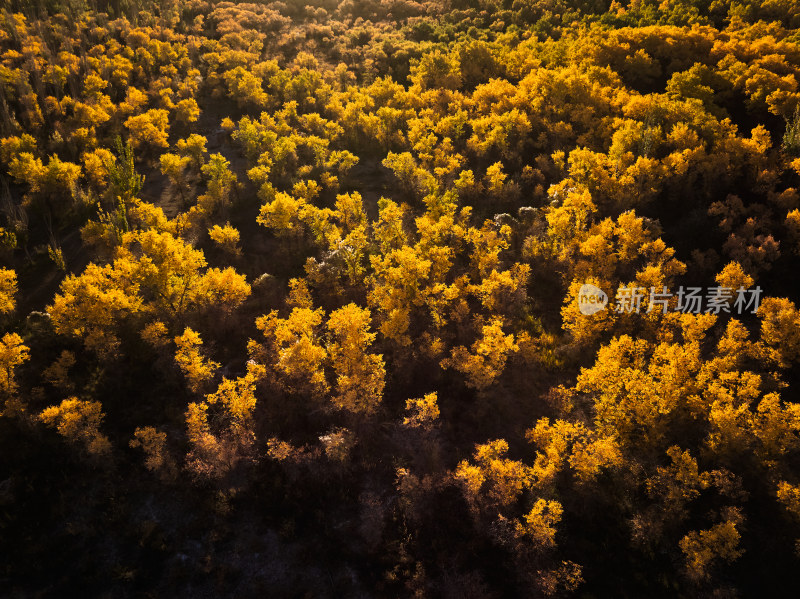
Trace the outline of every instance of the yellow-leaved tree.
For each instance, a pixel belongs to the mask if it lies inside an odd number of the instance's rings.
[[[331,397],[334,405],[351,413],[368,415],[374,412],[381,401],[385,382],[385,369],[382,354],[367,353],[377,334],[370,332],[371,315],[369,310],[351,303],[331,313],[326,324],[330,334],[327,350],[330,361],[337,376],[335,394]]]
[[[442,360],[441,364],[443,368],[451,368],[465,374],[467,385],[478,390],[484,390],[491,386],[502,374],[510,354],[518,351],[519,347],[515,342],[514,335],[504,333],[501,320],[496,318],[481,327],[481,335],[473,344],[470,350],[460,345],[452,349],[451,357]]]
[[[12,270],[4,268],[0,268],[0,314],[5,314],[11,312],[15,309],[15,296],[18,292],[16,273]]]
[[[6,333],[0,341],[0,394],[4,401],[4,409],[2,414],[9,415],[22,412],[24,405],[17,395],[18,385],[15,379],[15,369],[30,358],[29,347],[24,344],[22,339],[17,333]]]
[[[187,465],[191,472],[200,477],[219,478],[227,474],[240,463],[247,462],[253,455],[252,451],[255,440],[253,428],[253,414],[257,401],[255,393],[257,381],[263,376],[262,367],[250,365],[246,374],[235,379],[224,378],[215,392],[205,396],[204,401],[190,403],[186,415],[188,434],[192,447],[187,457]]]
[[[49,426],[56,428],[59,433],[71,443],[78,446],[92,456],[101,457],[107,455],[112,448],[109,439],[99,431],[104,416],[100,402],[80,400],[74,396],[63,401],[57,406],[52,406],[43,411],[39,416],[40,420]]]
[[[175,360],[185,377],[192,392],[197,393],[204,389],[213,378],[220,364],[204,358],[200,351],[202,340],[197,332],[187,327],[182,335],[175,338],[177,349],[175,356]]]
[[[258,364],[266,368],[265,372],[271,374],[274,382],[290,393],[306,394],[316,400],[322,400],[329,390],[329,386],[325,376],[324,367],[328,354],[323,344],[321,326],[324,314],[322,309],[315,310],[310,307],[294,307],[287,318],[280,318],[276,310],[257,319],[256,326],[263,334],[266,343],[261,344],[253,340],[249,341],[248,348],[252,359]]]
[[[130,448],[139,448],[145,453],[145,466],[152,472],[158,473],[164,480],[169,480],[173,479],[177,472],[175,463],[167,448],[167,436],[165,432],[159,431],[153,427],[149,426],[147,427],[138,427],[134,433],[134,437],[129,443]]]
[[[249,296],[251,289],[245,278],[230,267],[223,269],[207,268],[204,254],[170,232],[145,229],[123,234],[113,262],[104,266],[89,264],[82,274],[66,276],[49,310],[56,333],[82,338],[87,348],[104,358],[115,357],[119,345],[118,328],[123,319],[141,315],[169,322],[175,322],[188,313],[216,312],[227,315]]]

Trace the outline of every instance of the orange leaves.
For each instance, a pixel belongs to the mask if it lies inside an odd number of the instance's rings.
[[[406,411],[409,415],[403,419],[403,425],[409,427],[427,429],[431,428],[438,419],[440,414],[438,403],[438,394],[435,392],[427,394],[423,398],[410,399],[406,401]]]
[[[761,341],[752,341],[746,327],[732,318],[711,347],[715,316],[682,314],[666,320],[661,343],[621,336],[601,348],[594,366],[581,371],[566,410],[579,414],[587,409],[594,419],[592,429],[582,423],[540,421],[529,434],[541,449],[533,468],[534,476],[541,481],[552,480],[568,460],[581,480],[598,471],[598,466],[622,466],[629,459],[639,459],[649,451],[665,451],[672,463],[658,467],[645,481],[648,492],[666,511],[650,523],[666,518],[684,518],[687,505],[710,486],[728,498],[742,495],[727,481],[733,475],[727,470],[746,456],[754,456],[762,466],[775,473],[784,471],[783,457],[799,449],[800,412],[770,389],[781,384],[769,370],[776,365],[764,350],[777,330],[791,330],[790,325],[771,324],[768,309]],[[736,558],[738,515],[731,515],[708,530],[688,534],[681,543],[692,579],[704,579],[713,562]],[[724,466],[704,473],[691,453],[680,446],[693,438],[682,434],[688,428],[694,430],[692,436],[702,440],[702,460]],[[719,277],[747,284],[747,278],[736,265],[729,265]],[[669,335],[666,329],[673,326],[679,327]]]
[[[377,334],[369,332],[371,316],[368,309],[350,304],[331,313],[327,325],[332,337],[327,347],[329,357],[337,374],[337,392],[332,399],[335,406],[353,413],[369,415],[374,412],[383,395],[385,371],[382,355],[366,353]]]
[[[336,196],[336,214],[345,232],[351,232],[359,228],[364,228],[367,223],[366,215],[364,211],[363,201],[361,195],[357,191],[352,193],[340,194]]]
[[[431,267],[431,261],[422,259],[412,247],[405,246],[392,251],[383,257],[371,256],[370,261],[375,275],[370,280],[369,303],[385,315],[380,327],[381,333],[387,338],[392,340],[402,346],[409,345],[408,329],[410,322],[410,309],[414,306],[421,306],[424,302],[424,285]]]
[[[609,218],[592,225],[590,221],[593,209],[589,195],[567,190],[562,206],[551,209],[547,216],[550,227],[548,235],[553,252],[567,266],[567,276],[571,278],[570,288],[562,309],[563,328],[572,334],[576,342],[585,346],[598,338],[602,332],[611,329],[619,317],[613,309],[616,289],[630,285],[660,290],[665,286],[670,287],[676,277],[685,272],[686,266],[674,257],[676,252],[666,245],[659,236],[659,228],[631,211],[623,212],[614,220]],[[592,284],[604,291],[612,302],[609,308],[589,317],[579,312],[578,293],[583,284]],[[562,189],[556,189],[559,196],[564,193]],[[653,318],[659,317],[657,307]]]
[[[692,457],[689,451],[683,451],[677,446],[672,446],[666,452],[672,462],[668,467],[657,466],[655,475],[649,478],[645,482],[648,494],[653,497],[659,497],[666,511],[671,515],[683,515],[687,504],[698,497],[703,490],[710,486],[711,480],[709,473],[700,472],[696,459]]]
[[[424,169],[419,167],[411,152],[394,153],[389,151],[386,158],[382,161],[382,165],[392,170],[399,181],[404,192],[411,196],[423,196],[427,193],[433,191],[435,183],[433,176]]]
[[[57,429],[59,433],[70,442],[79,446],[93,456],[98,457],[105,456],[110,452],[111,446],[107,437],[100,432],[99,428],[103,420],[102,405],[98,402],[79,400],[73,397],[65,400],[59,405],[48,408],[39,415],[39,419],[46,424]]]
[[[72,391],[74,385],[69,377],[69,369],[76,364],[76,357],[74,353],[67,350],[63,350],[58,359],[42,372],[43,377],[46,381],[60,390],[67,391]]]
[[[37,153],[37,144],[35,138],[29,134],[25,133],[20,136],[11,136],[0,139],[0,158],[5,164],[10,164],[14,158],[23,153],[27,153],[32,157]]]
[[[169,114],[168,110],[162,109],[151,109],[142,114],[130,117],[125,121],[124,126],[128,129],[132,146],[137,149],[142,149],[147,147],[168,148]]]
[[[504,457],[508,451],[508,444],[504,439],[498,439],[476,447],[474,454],[475,465],[465,461],[460,462],[454,473],[454,478],[462,484],[467,497],[476,508],[492,509],[507,507],[518,499],[521,493],[530,486],[531,478],[530,469],[521,462]]]
[[[184,139],[180,139],[176,142],[175,146],[181,156],[189,157],[193,166],[198,170],[204,165],[204,157],[206,153],[206,137],[193,133]]]
[[[15,378],[14,372],[16,367],[28,360],[30,355],[28,346],[24,345],[21,337],[15,333],[6,333],[0,341],[0,393],[7,402],[16,392],[18,387]],[[6,406],[8,409],[8,402]]]
[[[761,338],[778,356],[782,365],[786,367],[796,360],[800,352],[800,312],[791,301],[785,298],[764,298],[758,310],[758,315],[761,319]]]
[[[201,172],[207,179],[207,192],[198,198],[198,208],[208,217],[218,214],[226,215],[229,208],[231,194],[235,189],[237,182],[237,177],[230,169],[230,162],[219,153],[215,153],[209,157],[209,162],[201,166]]]
[[[109,150],[102,148],[98,148],[91,152],[85,152],[82,156],[86,178],[95,187],[101,189],[106,186],[108,178],[107,164],[114,162],[115,158]]]
[[[210,435],[208,427],[208,418],[207,414],[208,408],[208,404],[201,402],[193,402],[188,405],[186,416],[187,429],[189,438],[195,445],[199,445],[205,442]]]
[[[138,427],[134,433],[134,437],[129,443],[130,448],[141,448],[145,455],[145,465],[149,471],[160,473],[163,478],[172,478],[175,473],[175,465],[166,447],[167,441],[167,437],[166,433],[159,431],[153,427]]]
[[[115,329],[120,319],[144,312],[172,319],[189,311],[216,308],[229,311],[239,305],[250,293],[250,287],[244,277],[231,268],[202,270],[206,264],[204,254],[168,233],[151,230],[124,233],[113,263],[102,267],[91,263],[80,276],[70,275],[62,282],[60,290],[49,309],[57,333],[83,337],[87,347],[107,357],[114,354],[117,343]]]
[[[686,410],[689,397],[696,392],[696,383],[691,379],[692,375],[696,376],[701,366],[699,348],[695,345],[662,345],[658,354],[649,359],[652,347],[647,341],[624,336],[614,339],[600,350],[595,366],[582,371],[576,387],[579,391],[591,393],[596,425],[600,433],[618,435],[623,444],[630,443],[634,445],[655,441],[665,432],[664,428],[677,411]]]
[[[186,413],[186,423],[192,448],[187,457],[187,466],[196,475],[201,477],[218,478],[228,473],[239,463],[250,459],[253,444],[255,440],[252,417],[257,401],[255,394],[255,387],[259,374],[257,369],[249,369],[247,374],[234,380],[223,378],[216,392],[206,395],[204,401],[190,403]]]
[[[588,428],[582,424],[559,420],[551,424],[548,418],[538,420],[535,427],[527,432],[527,439],[539,448],[532,470],[533,483],[540,488],[553,484],[557,475],[568,465],[575,471],[579,481],[590,482],[606,468],[620,467],[624,461],[616,437],[612,435],[604,436],[596,431]]]
[[[329,388],[323,368],[324,361],[327,357],[327,351],[321,343],[321,334],[319,330],[323,317],[323,310],[295,307],[287,318],[279,318],[275,311],[256,320],[256,324],[267,340],[266,346],[261,346],[252,340],[249,345],[251,356],[263,365],[272,368],[281,385],[296,392],[307,393],[316,399],[321,399],[327,392]]]
[[[537,498],[520,519],[509,520],[503,513],[516,511],[521,498],[530,490],[535,478],[534,470],[523,463],[506,457],[509,447],[505,440],[497,439],[475,447],[472,463],[466,460],[460,462],[453,473],[453,479],[459,484],[477,523],[488,524],[488,530],[499,541],[510,546],[520,555],[541,559],[555,548],[556,527],[560,521],[564,511],[561,502]],[[546,585],[547,573],[539,571],[537,575],[537,583]],[[580,580],[580,566],[574,568],[574,585]],[[554,576],[552,583],[558,587],[556,572],[551,572]],[[399,471],[406,478],[410,478],[405,471]]]
[[[697,531],[692,531],[681,539],[680,548],[685,556],[687,573],[691,579],[701,581],[709,577],[711,567],[720,561],[729,562],[736,560],[744,552],[738,547],[741,536],[737,527],[742,526],[744,519],[739,508],[730,507],[726,512],[722,521],[708,529]]]
[[[228,223],[224,226],[214,225],[208,232],[212,241],[225,252],[232,256],[237,256],[241,255],[241,251],[238,245],[240,238],[239,231]]]
[[[511,229],[507,224],[497,228],[492,221],[486,221],[481,229],[470,228],[465,237],[473,246],[471,257],[471,262],[477,274],[475,278],[488,276],[490,272],[498,268],[501,252],[508,249],[509,245],[508,240],[511,234]]]
[[[527,298],[526,289],[531,270],[529,265],[517,263],[513,265],[511,269],[500,272],[492,270],[490,274],[482,280],[481,284],[475,286],[475,293],[487,310],[506,314],[511,312],[513,307],[521,306]]]
[[[370,329],[371,315],[368,309],[350,304],[332,312],[326,323],[327,338],[322,327],[324,312],[311,307],[310,296],[304,298],[303,287],[295,284],[297,300],[288,318],[280,318],[275,311],[259,318],[257,324],[267,341],[262,345],[251,340],[249,347],[252,359],[273,372],[277,382],[288,391],[307,394],[317,401],[329,395],[334,407],[358,415],[371,415],[382,400],[385,372],[382,356],[368,351],[376,336]],[[331,394],[325,368],[331,368],[335,374],[335,386]]]
[[[735,291],[741,288],[746,290],[751,288],[754,284],[754,279],[744,271],[740,264],[731,261],[715,278],[716,282],[722,287],[726,287]]]
[[[249,372],[246,376],[231,380],[224,377],[216,392],[206,396],[206,400],[209,405],[220,404],[232,420],[233,425],[240,428],[247,428],[251,423],[253,412],[256,406],[255,386],[256,378],[255,373]]]
[[[461,78],[457,56],[453,54],[447,55],[437,49],[424,55],[418,64],[414,67],[411,77],[413,84],[421,91],[432,89],[458,89],[461,85]]]
[[[207,265],[203,253],[168,233],[147,230],[133,233],[126,233],[114,264],[118,268],[132,267],[136,280],[141,282],[142,290],[152,303],[151,307],[164,309],[175,314],[183,312],[190,308],[201,308],[216,306],[229,310],[237,306],[250,294],[250,288],[243,277],[229,267],[223,270],[211,269],[202,274],[199,270]]]
[[[366,217],[364,213],[362,199],[359,193],[337,195],[335,210],[315,207],[310,200],[319,193],[319,185],[312,180],[295,184],[292,195],[282,192],[275,193],[273,199],[261,207],[257,222],[276,231],[279,236],[300,238],[307,229],[315,244],[321,248],[335,250],[347,265],[346,269],[352,281],[364,273],[361,265],[367,240],[366,231]]]
[[[136,280],[145,286],[154,290],[159,300],[164,302],[174,309],[181,301],[185,300],[185,289],[198,270],[206,265],[203,253],[170,234],[149,230],[124,233],[114,264],[115,268],[124,272],[130,270]]]
[[[6,314],[13,311],[15,307],[15,296],[18,292],[16,273],[12,270],[4,268],[0,268],[0,314]]]
[[[227,267],[223,269],[210,268],[199,278],[195,286],[187,291],[188,299],[197,307],[201,309],[211,308],[220,310],[224,313],[229,313],[244,302],[249,296],[251,292],[251,286],[247,283],[244,275],[240,274],[232,267]]]
[[[301,214],[301,210],[305,205],[305,200],[294,198],[290,195],[283,192],[278,192],[273,200],[261,207],[257,221],[260,224],[277,231],[279,235],[286,235],[297,232]]]
[[[179,100],[175,106],[175,114],[178,121],[186,125],[196,122],[198,119],[200,114],[200,110],[196,101],[192,98],[186,98],[186,99]]]
[[[142,300],[138,295],[139,285],[134,279],[129,264],[98,266],[91,263],[80,276],[69,275],[62,281],[59,293],[48,308],[56,333],[83,337],[86,347],[106,357],[114,356],[119,342],[114,331],[117,320],[123,316],[136,313],[142,309]]]
[[[471,351],[460,345],[453,349],[451,357],[442,361],[442,368],[454,368],[465,375],[467,385],[478,390],[488,389],[501,375],[510,354],[519,350],[512,334],[505,334],[502,329],[502,320],[494,319],[482,326],[482,333],[472,346]]]
[[[349,430],[345,428],[337,428],[318,438],[324,450],[326,456],[330,461],[346,464],[357,441],[354,434]]]
[[[556,525],[560,522],[563,512],[562,505],[557,501],[547,501],[543,499],[538,499],[531,510],[524,517],[522,523],[517,523],[517,530],[518,534],[529,537],[536,546],[545,547],[551,547],[555,545]]]
[[[169,177],[175,186],[181,189],[182,194],[182,188],[185,184],[185,171],[192,159],[187,156],[182,157],[175,154],[165,153],[160,156],[161,172]]]
[[[76,184],[81,175],[81,169],[79,165],[62,161],[56,156],[51,156],[46,165],[38,158],[27,152],[22,152],[11,160],[9,167],[9,173],[19,181],[27,183],[32,194],[57,194],[71,199],[74,194]]]
[[[555,250],[562,258],[566,258],[573,249],[575,241],[583,240],[597,210],[588,191],[579,191],[573,188],[566,188],[562,186],[552,191],[555,200],[560,200],[559,205],[549,210],[546,216],[549,229],[548,233],[555,246]]]
[[[516,107],[506,112],[482,116],[471,121],[473,132],[467,143],[468,148],[481,157],[490,158],[499,155],[507,160],[516,160],[523,152],[530,135],[532,127],[528,116]],[[488,176],[491,184],[492,174]]]
[[[263,88],[263,82],[261,78],[244,68],[240,66],[224,73],[224,78],[228,87],[230,96],[235,99],[240,106],[244,106],[251,105],[260,110],[267,108],[270,98]]]
[[[623,463],[623,457],[617,440],[612,436],[588,435],[588,438],[578,440],[573,444],[572,453],[569,459],[570,466],[574,469],[580,482],[590,481],[601,473],[604,469],[619,468]]]
[[[785,481],[781,481],[777,487],[777,499],[794,518],[800,519],[800,486],[792,485]]]
[[[759,442],[756,449],[757,455],[770,465],[771,460],[778,461],[791,452],[800,449],[800,407],[796,403],[782,401],[778,393],[768,393],[761,398],[756,408],[756,412],[751,418],[753,432]]]
[[[309,289],[307,283],[304,279],[298,279],[296,278],[289,281],[289,294],[286,300],[288,306],[292,307],[313,309],[313,300]]]
[[[196,393],[206,386],[214,376],[219,364],[213,361],[204,359],[199,350],[202,345],[202,341],[198,333],[187,327],[182,335],[175,338],[177,349],[175,360],[187,379],[190,389]]]

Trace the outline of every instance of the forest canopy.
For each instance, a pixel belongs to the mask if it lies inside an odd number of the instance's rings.
[[[92,596],[379,597],[791,597],[800,582],[800,308],[800,5],[793,0],[327,0],[234,2],[210,0],[7,0],[0,15],[0,586],[11,596]]]

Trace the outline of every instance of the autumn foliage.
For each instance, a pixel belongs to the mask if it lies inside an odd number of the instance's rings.
[[[122,596],[653,597],[791,597],[800,582],[800,403],[795,395],[800,346],[800,11],[793,0],[587,2],[582,0],[361,0],[297,2],[10,0],[0,14],[0,556],[0,587],[11,596]],[[709,309],[688,309],[682,289],[717,289]],[[579,304],[586,284],[604,291],[608,305],[590,315]],[[741,295],[756,290],[757,302],[741,309]]]

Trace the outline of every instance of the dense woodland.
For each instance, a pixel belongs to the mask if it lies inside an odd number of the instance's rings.
[[[0,18],[0,584],[2,597],[615,597],[794,597],[800,581],[800,191],[800,4],[795,0],[314,0],[237,3],[208,0],[5,0]],[[757,312],[683,310],[674,296],[664,308],[621,311],[616,291],[632,287],[675,291],[681,286],[763,290]],[[580,313],[577,296],[584,282],[606,290],[610,305],[591,317]]]

